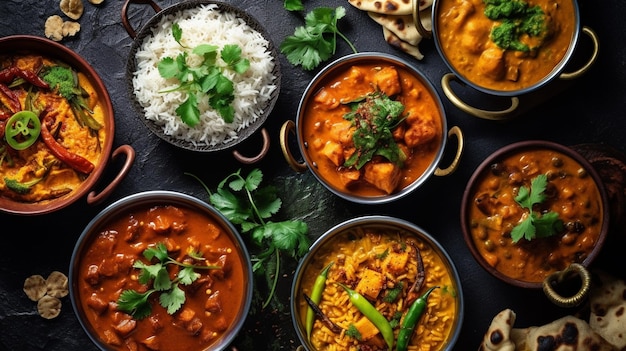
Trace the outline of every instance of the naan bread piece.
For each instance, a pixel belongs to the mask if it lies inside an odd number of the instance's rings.
[[[412,15],[389,15],[372,12],[368,12],[368,15],[377,23],[391,31],[402,40],[416,47],[421,42],[422,38],[421,34],[418,32]],[[422,21],[422,24],[426,30],[431,30],[432,26],[431,14],[430,10],[420,12],[420,17]]]
[[[347,0],[350,4],[358,9],[369,12],[375,12],[390,15],[412,15],[413,9],[412,0]],[[420,10],[424,9],[432,5],[433,0],[418,0],[420,3]]]
[[[423,59],[424,55],[421,52],[417,46],[414,46],[402,40],[396,35],[385,27],[381,27],[383,28],[383,35],[387,43],[392,46],[418,59],[419,60]]]
[[[516,349],[515,343],[509,338],[517,315],[510,309],[505,309],[496,315],[493,319],[483,339],[483,341],[478,350],[479,351],[515,351]]]
[[[542,326],[519,329],[519,333],[512,333],[511,336],[516,345],[516,351],[542,351],[546,350],[555,351],[617,351],[619,350],[593,330],[587,322],[573,316],[569,315]]]
[[[626,349],[626,285],[624,281],[603,272],[594,272],[594,278],[592,287],[590,293],[590,312],[589,323],[591,328],[597,333],[620,350]]]

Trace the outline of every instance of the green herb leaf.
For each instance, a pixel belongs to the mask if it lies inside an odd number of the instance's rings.
[[[183,290],[176,284],[170,291],[160,294],[159,298],[159,302],[161,306],[167,309],[168,314],[173,314],[179,310],[182,306],[186,300],[185,294]]]
[[[284,1],[283,5],[286,10],[291,11],[299,11],[304,10],[304,7],[301,0],[284,0]]]
[[[133,290],[124,290],[121,294],[117,301],[118,309],[130,313],[134,318],[139,319],[143,319],[151,314],[151,307],[148,301],[149,295],[156,290],[149,290],[144,293],[139,293]]]
[[[179,84],[174,88],[161,91],[162,94],[174,91],[181,91],[187,94],[185,101],[174,110],[184,123],[192,127],[196,126],[200,121],[200,111],[198,106],[201,101],[208,101],[209,106],[215,110],[223,119],[227,123],[233,123],[235,111],[232,105],[235,98],[235,92],[234,83],[222,73],[227,70],[231,70],[238,74],[243,74],[250,68],[250,61],[242,57],[242,51],[239,46],[232,44],[224,45],[220,53],[218,46],[202,43],[190,50],[191,54],[201,56],[203,60],[198,66],[191,67],[187,63],[188,51],[183,51],[176,58],[165,57],[160,60],[157,67],[160,75],[166,79],[176,79]],[[187,49],[181,42],[182,30],[178,24],[174,23],[172,27],[172,34],[179,45],[185,49]],[[222,58],[223,64],[218,65],[218,56]]]
[[[541,215],[533,209],[535,205],[543,203],[546,199],[545,191],[547,187],[548,181],[546,174],[540,174],[531,181],[531,188],[529,189],[525,186],[521,186],[515,199],[518,204],[529,211],[528,216],[521,222],[512,229],[511,234],[512,241],[515,243],[522,239],[531,240],[535,238],[543,238],[551,236],[562,230],[563,230],[563,222],[559,218],[557,213],[551,211]]]
[[[339,36],[346,41],[354,53],[358,52],[353,44],[342,34],[337,25],[338,20],[345,16],[345,8],[340,6],[336,8],[319,7],[306,14],[305,19],[305,26],[296,27],[293,35],[286,37],[283,41],[280,46],[281,53],[285,54],[289,62],[296,66],[300,65],[306,70],[311,70],[317,67],[320,63],[329,59],[335,53],[336,47],[336,37]]]
[[[482,0],[486,5],[484,12],[487,18],[500,22],[493,27],[490,36],[491,40],[501,48],[505,50],[509,49],[528,53],[531,49],[528,45],[523,43],[520,38],[526,35],[534,37],[539,37],[546,36],[547,32],[547,28],[545,22],[546,15],[543,11],[540,6],[530,6],[527,2],[520,0]]]
[[[310,246],[310,241],[308,237],[308,227],[305,222],[297,220],[289,220],[280,222],[264,221],[279,211],[282,202],[276,193],[276,188],[272,186],[260,187],[263,177],[261,170],[253,168],[248,175],[244,177],[239,170],[229,175],[219,183],[216,192],[212,193],[202,181],[193,175],[203,186],[209,194],[209,202],[234,224],[240,225],[242,233],[249,233],[253,243],[260,248],[261,252],[251,253],[254,273],[261,275],[270,283],[270,292],[262,307],[265,308],[273,298],[277,281],[280,276],[280,255],[283,253],[295,259],[299,258],[307,252]]]

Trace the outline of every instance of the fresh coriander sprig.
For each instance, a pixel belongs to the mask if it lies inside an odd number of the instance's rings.
[[[266,280],[271,284],[269,294],[261,308],[265,308],[270,303],[276,288],[280,271],[280,255],[285,254],[295,259],[302,257],[309,249],[308,227],[305,222],[298,220],[287,220],[279,222],[275,222],[268,220],[278,212],[282,204],[281,199],[277,197],[276,190],[273,186],[260,187],[263,175],[260,169],[254,169],[245,178],[241,173],[241,169],[229,175],[219,183],[216,192],[212,192],[199,178],[192,174],[186,173],[200,182],[209,195],[209,202],[234,224],[240,226],[242,233],[249,233],[253,242],[262,250],[256,254],[252,254],[253,270],[257,275],[265,275]],[[275,268],[273,272],[264,269],[273,260],[275,260]]]
[[[300,11],[305,9],[301,0],[284,0],[283,3],[284,8],[289,11]]]
[[[220,52],[218,46],[207,44],[201,44],[191,49],[191,53],[204,58],[198,66],[187,65],[188,51],[180,52],[176,58],[164,57],[158,64],[158,70],[161,76],[166,79],[175,79],[180,83],[176,88],[160,91],[166,93],[174,91],[181,91],[187,93],[187,99],[174,110],[185,124],[194,127],[200,120],[199,101],[207,97],[209,106],[216,110],[226,123],[232,123],[234,119],[234,108],[232,104],[235,97],[234,83],[224,75],[225,70],[229,69],[239,74],[245,73],[250,66],[250,61],[241,57],[242,51],[238,45],[231,44],[225,45]],[[172,27],[172,34],[177,43],[184,49],[190,49],[181,43],[182,35],[182,28],[175,22]],[[218,53],[225,65],[218,64]]]
[[[118,299],[118,309],[130,314],[136,319],[143,319],[151,314],[152,309],[148,299],[150,295],[156,292],[160,292],[159,301],[160,305],[166,309],[168,314],[172,314],[179,310],[185,302],[186,299],[184,291],[179,287],[179,284],[187,285],[191,284],[200,277],[199,273],[195,272],[196,269],[221,269],[224,267],[213,265],[191,265],[177,261],[169,256],[165,244],[160,242],[155,245],[144,250],[143,255],[149,262],[156,258],[158,262],[154,264],[148,264],[138,260],[134,262],[133,267],[140,270],[138,282],[142,284],[149,285],[152,281],[152,288],[143,293],[138,292],[134,290],[127,290],[123,291]],[[170,280],[169,274],[167,268],[169,264],[177,265],[182,267],[174,280]],[[189,252],[188,256],[196,260],[204,261],[204,259],[200,253],[194,252]]]
[[[296,66],[300,65],[306,70],[312,70],[317,67],[320,63],[329,59],[336,52],[337,36],[341,37],[350,47],[354,53],[358,52],[352,43],[339,29],[337,24],[338,20],[344,17],[346,13],[345,8],[341,6],[336,8],[322,7],[315,8],[305,16],[305,25],[296,27],[293,35],[286,37],[280,46],[281,53],[285,54],[289,62]]]
[[[563,229],[563,223],[556,212],[551,211],[543,214],[541,214],[533,210],[534,205],[542,203],[546,200],[545,192],[548,182],[546,174],[540,174],[531,181],[531,188],[529,189],[525,186],[521,186],[515,200],[518,204],[529,211],[528,215],[522,222],[515,226],[511,232],[512,241],[515,243],[524,238],[527,240],[552,236]]]

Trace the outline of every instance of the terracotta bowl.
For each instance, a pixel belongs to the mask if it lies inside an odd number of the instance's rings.
[[[246,164],[257,162],[265,156],[269,149],[270,138],[268,132],[263,126],[274,107],[279,95],[281,84],[281,72],[278,51],[269,34],[258,20],[244,10],[222,1],[202,0],[193,0],[183,1],[163,9],[152,0],[125,0],[122,10],[122,23],[133,41],[127,63],[127,72],[128,90],[133,101],[133,105],[139,117],[147,128],[158,137],[172,145],[182,149],[203,153],[230,150],[236,160]],[[184,11],[215,5],[220,12],[233,15],[242,20],[251,28],[258,33],[269,43],[267,49],[273,58],[274,66],[271,73],[274,77],[273,83],[276,87],[271,93],[269,98],[258,106],[259,114],[248,126],[240,128],[237,132],[237,139],[213,145],[202,142],[194,142],[165,133],[164,127],[156,122],[145,117],[145,109],[140,103],[133,85],[133,78],[138,67],[136,55],[144,42],[153,36],[153,32],[164,18],[177,15]],[[140,28],[136,30],[129,19],[128,10],[131,4],[149,4],[156,14]],[[244,141],[254,135],[258,135],[257,130],[261,133],[263,143],[258,149],[258,153],[252,156],[241,154],[238,149]]]
[[[104,126],[107,137],[102,146],[102,151],[99,162],[95,165],[95,169],[90,173],[79,188],[59,198],[34,203],[18,202],[8,198],[0,196],[0,211],[21,215],[38,215],[53,212],[68,206],[87,195],[87,203],[91,205],[98,203],[105,199],[123,179],[130,169],[134,160],[134,150],[129,145],[122,145],[112,151],[115,132],[115,125],[114,112],[108,91],[98,74],[88,62],[78,54],[61,44],[45,38],[25,35],[17,35],[0,38],[0,55],[13,55],[17,53],[32,53],[57,59],[70,65],[88,77],[98,95],[106,117]],[[123,153],[127,157],[124,165],[115,178],[107,184],[99,184],[104,190],[97,192],[93,190],[100,180],[110,158],[114,158]]]
[[[484,269],[495,277],[507,283],[524,288],[552,290],[561,282],[559,276],[582,271],[583,285],[579,292],[586,293],[587,275],[586,270],[602,249],[609,227],[609,203],[601,178],[586,159],[569,147],[549,141],[531,140],[510,144],[499,149],[485,159],[477,168],[469,180],[463,195],[461,210],[461,224],[465,241],[475,259]],[[529,225],[535,229],[534,234],[522,229],[534,215],[533,224],[556,214],[558,220],[549,222],[550,232],[538,229],[539,225]],[[533,201],[533,215],[528,209],[528,204],[521,206],[524,190],[530,190],[530,195],[535,197],[542,193],[546,199]],[[541,175],[545,175],[547,182],[544,192],[531,185]]]
[[[380,305],[394,288],[401,292],[397,297],[403,301],[394,300],[393,308],[380,308],[386,320],[393,320],[393,315],[397,316],[395,306],[412,303],[407,292],[414,287],[419,265],[416,252],[420,252],[425,280],[415,295],[421,295],[434,286],[439,286],[428,296],[428,315],[442,318],[422,318],[415,329],[410,344],[427,342],[431,350],[452,350],[461,331],[464,313],[464,301],[460,277],[451,258],[443,247],[430,235],[416,225],[401,219],[385,216],[364,216],[345,221],[331,228],[319,237],[312,245],[309,252],[299,262],[292,285],[290,304],[293,325],[300,341],[306,350],[328,349],[322,340],[343,339],[335,345],[339,351],[344,349],[339,345],[354,344],[345,331],[351,325],[361,326],[366,323],[362,314],[346,297],[338,283],[343,283],[367,299],[373,304]],[[339,328],[334,335],[317,317],[309,339],[307,329],[307,303],[304,297],[315,298],[315,284],[322,287],[322,294],[317,304]],[[436,328],[443,334],[437,343],[422,334],[418,330],[432,330]],[[386,348],[379,334],[362,342],[380,346],[381,350]],[[323,284],[319,285],[321,272],[331,264]],[[379,285],[375,277],[385,275],[385,282]],[[393,349],[397,342],[398,330],[394,328]],[[378,271],[367,276],[368,267]],[[435,320],[443,323],[438,325],[428,324]],[[368,292],[368,286],[373,289]]]
[[[82,232],[73,250],[69,270],[70,299],[75,313],[83,329],[96,346],[102,351],[123,350],[129,344],[147,344],[158,342],[162,349],[195,349],[205,351],[226,349],[241,329],[249,311],[253,292],[253,278],[250,257],[240,235],[229,221],[218,211],[206,203],[190,195],[169,191],[148,191],[127,196],[111,204],[92,219]],[[159,262],[157,258],[147,259],[147,248],[154,248],[164,243],[168,257],[188,264],[199,277],[189,284],[184,282],[177,283],[186,298],[178,311],[169,311],[159,303],[165,292],[156,291],[148,298],[149,312],[142,318],[127,311],[120,311],[119,298],[123,291],[144,291],[155,286],[153,278],[146,282],[136,281],[141,271],[134,265],[139,261],[153,266]],[[180,276],[175,264],[166,264],[170,277]],[[157,325],[168,330],[163,330],[155,335],[153,329]],[[198,266],[210,266],[218,269],[203,269]],[[117,326],[132,326],[132,332],[126,329]]]
[[[289,120],[283,124],[281,131],[281,145],[284,157],[293,169],[299,172],[310,170],[320,183],[337,196],[353,202],[364,204],[379,204],[391,202],[409,195],[425,183],[432,175],[443,176],[448,175],[455,171],[463,151],[463,135],[460,128],[455,126],[448,129],[445,110],[436,90],[424,74],[407,61],[393,55],[379,52],[364,52],[344,56],[325,66],[309,83],[300,101],[295,121]],[[402,176],[403,181],[392,191],[372,191],[370,187],[359,185],[364,191],[354,191],[354,186],[342,184],[336,174],[346,167],[342,165],[334,167],[325,159],[316,140],[320,135],[314,130],[319,128],[310,125],[319,120],[314,118],[308,109],[318,98],[318,94],[323,87],[334,85],[340,75],[345,75],[355,66],[368,67],[374,65],[374,69],[385,67],[397,67],[402,81],[411,77],[416,79],[415,85],[421,85],[420,98],[404,97],[407,101],[417,101],[415,109],[426,109],[427,101],[432,101],[435,112],[415,112],[406,107],[405,113],[423,114],[435,121],[436,136],[428,142],[415,148],[415,155],[403,165]],[[453,135],[457,138],[456,155],[451,164],[444,169],[439,167],[448,143],[448,137]],[[332,109],[332,115],[321,129],[328,129],[330,123],[346,122],[340,118],[346,112],[345,105]],[[289,140],[290,132],[295,132],[298,147],[304,161],[300,162],[291,151]],[[362,90],[371,87],[370,82],[363,80],[356,89]],[[415,91],[410,87],[404,86],[401,94],[408,95]],[[361,179],[365,178],[363,174],[367,168],[366,166],[361,169]],[[340,78],[344,81],[350,82],[354,80]],[[410,163],[416,166],[406,166]]]

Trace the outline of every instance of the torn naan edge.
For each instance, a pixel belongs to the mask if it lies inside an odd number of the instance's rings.
[[[383,35],[386,42],[390,45],[414,57],[419,60],[423,59],[424,55],[421,52],[417,46],[414,46],[402,40],[396,35],[385,27],[381,27],[383,28]]]
[[[347,0],[350,4],[360,10],[370,12],[374,12],[391,15],[412,15],[413,9],[412,0]],[[419,10],[423,10],[432,5],[433,0],[416,0],[420,2]]]
[[[493,319],[489,327],[487,332],[484,336],[483,341],[478,350],[479,351],[515,351],[515,344],[511,339],[510,335],[517,315],[510,309],[505,309],[496,315]]]
[[[418,31],[417,29],[412,15],[388,15],[375,12],[368,12],[368,14],[374,21],[392,32],[402,40],[416,47],[421,41],[423,37]],[[423,25],[426,30],[431,30],[432,26],[431,11],[429,8],[429,10],[420,12],[420,17]]]
[[[590,293],[590,312],[589,323],[592,329],[601,336],[620,350],[626,350],[626,285],[624,281],[608,274],[603,272],[594,272],[594,278],[592,287]]]

